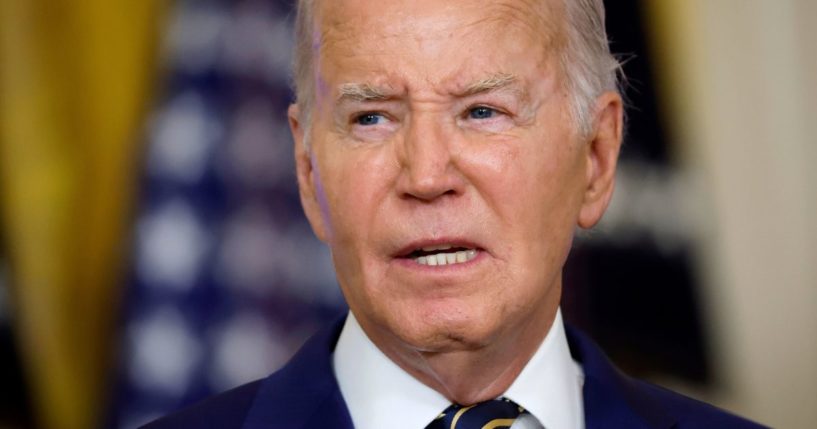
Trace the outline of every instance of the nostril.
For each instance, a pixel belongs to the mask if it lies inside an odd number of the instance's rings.
[[[418,200],[422,202],[430,203],[438,200],[442,197],[453,197],[457,195],[458,191],[454,189],[448,189],[441,192],[421,190],[414,190],[402,193],[402,198],[412,200]]]

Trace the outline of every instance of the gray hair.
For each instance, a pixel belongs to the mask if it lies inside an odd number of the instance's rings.
[[[611,53],[606,32],[604,0],[564,0],[566,23],[565,29],[566,43],[560,55],[562,68],[571,102],[572,117],[581,134],[587,135],[591,132],[594,110],[594,104],[597,97],[606,91],[619,91],[619,79],[623,76],[621,64]]]
[[[560,54],[560,64],[565,80],[571,104],[570,109],[571,116],[580,134],[586,136],[592,131],[593,111],[595,99],[605,91],[619,91],[619,78],[623,76],[620,62],[611,54],[605,26],[605,12],[603,0],[563,0],[566,23],[563,33],[565,37]],[[298,0],[295,22],[295,41],[293,57],[293,84],[297,102],[302,110],[300,119],[305,126],[309,124],[314,93],[314,56],[313,49],[318,43],[314,29],[314,8],[315,0]]]

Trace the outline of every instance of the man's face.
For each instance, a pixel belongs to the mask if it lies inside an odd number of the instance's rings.
[[[297,121],[295,108],[291,111],[299,178],[305,210],[318,236],[330,245],[339,281],[350,307],[370,335],[377,331],[401,344],[427,352],[479,348],[545,316],[552,319],[560,295],[562,266],[570,248],[574,226],[595,223],[610,196],[591,192],[598,171],[592,143],[578,135],[569,114],[568,97],[558,65],[558,13],[520,1],[432,0],[395,1],[331,0],[317,6],[314,83],[316,95],[308,131]],[[302,141],[305,131],[309,137],[310,151],[303,149]],[[612,113],[620,118],[620,105]]]

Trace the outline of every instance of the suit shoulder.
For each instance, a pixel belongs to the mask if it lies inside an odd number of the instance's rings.
[[[752,429],[764,427],[713,406],[661,387],[626,375],[613,365],[595,343],[577,329],[565,326],[572,357],[583,365],[585,377],[584,389],[585,411],[587,427],[611,427],[608,422],[615,421],[622,423],[614,427],[663,428],[687,429],[700,428]]]
[[[263,380],[258,380],[211,397],[161,418],[142,427],[142,429],[169,429],[202,428],[237,429],[241,427],[259,389]]]
[[[712,427],[735,429],[758,429],[767,427],[738,416],[712,405],[689,397],[659,386],[636,379],[635,383],[641,391],[661,404],[665,411],[671,414],[676,418],[679,429],[689,428]]]

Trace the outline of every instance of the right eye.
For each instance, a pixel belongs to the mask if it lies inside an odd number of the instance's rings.
[[[363,126],[370,126],[377,125],[383,122],[385,118],[382,114],[374,113],[368,112],[370,113],[364,113],[355,117],[354,120],[355,124]]]
[[[399,123],[397,119],[385,112],[371,111],[363,111],[359,112],[354,112],[349,116],[348,129],[347,131],[351,137],[357,140],[371,142],[378,141],[382,141],[389,138],[399,127]]]
[[[499,112],[492,108],[484,106],[478,106],[470,109],[467,113],[470,119],[474,119],[478,120],[483,119],[488,119],[492,118],[498,114]]]

